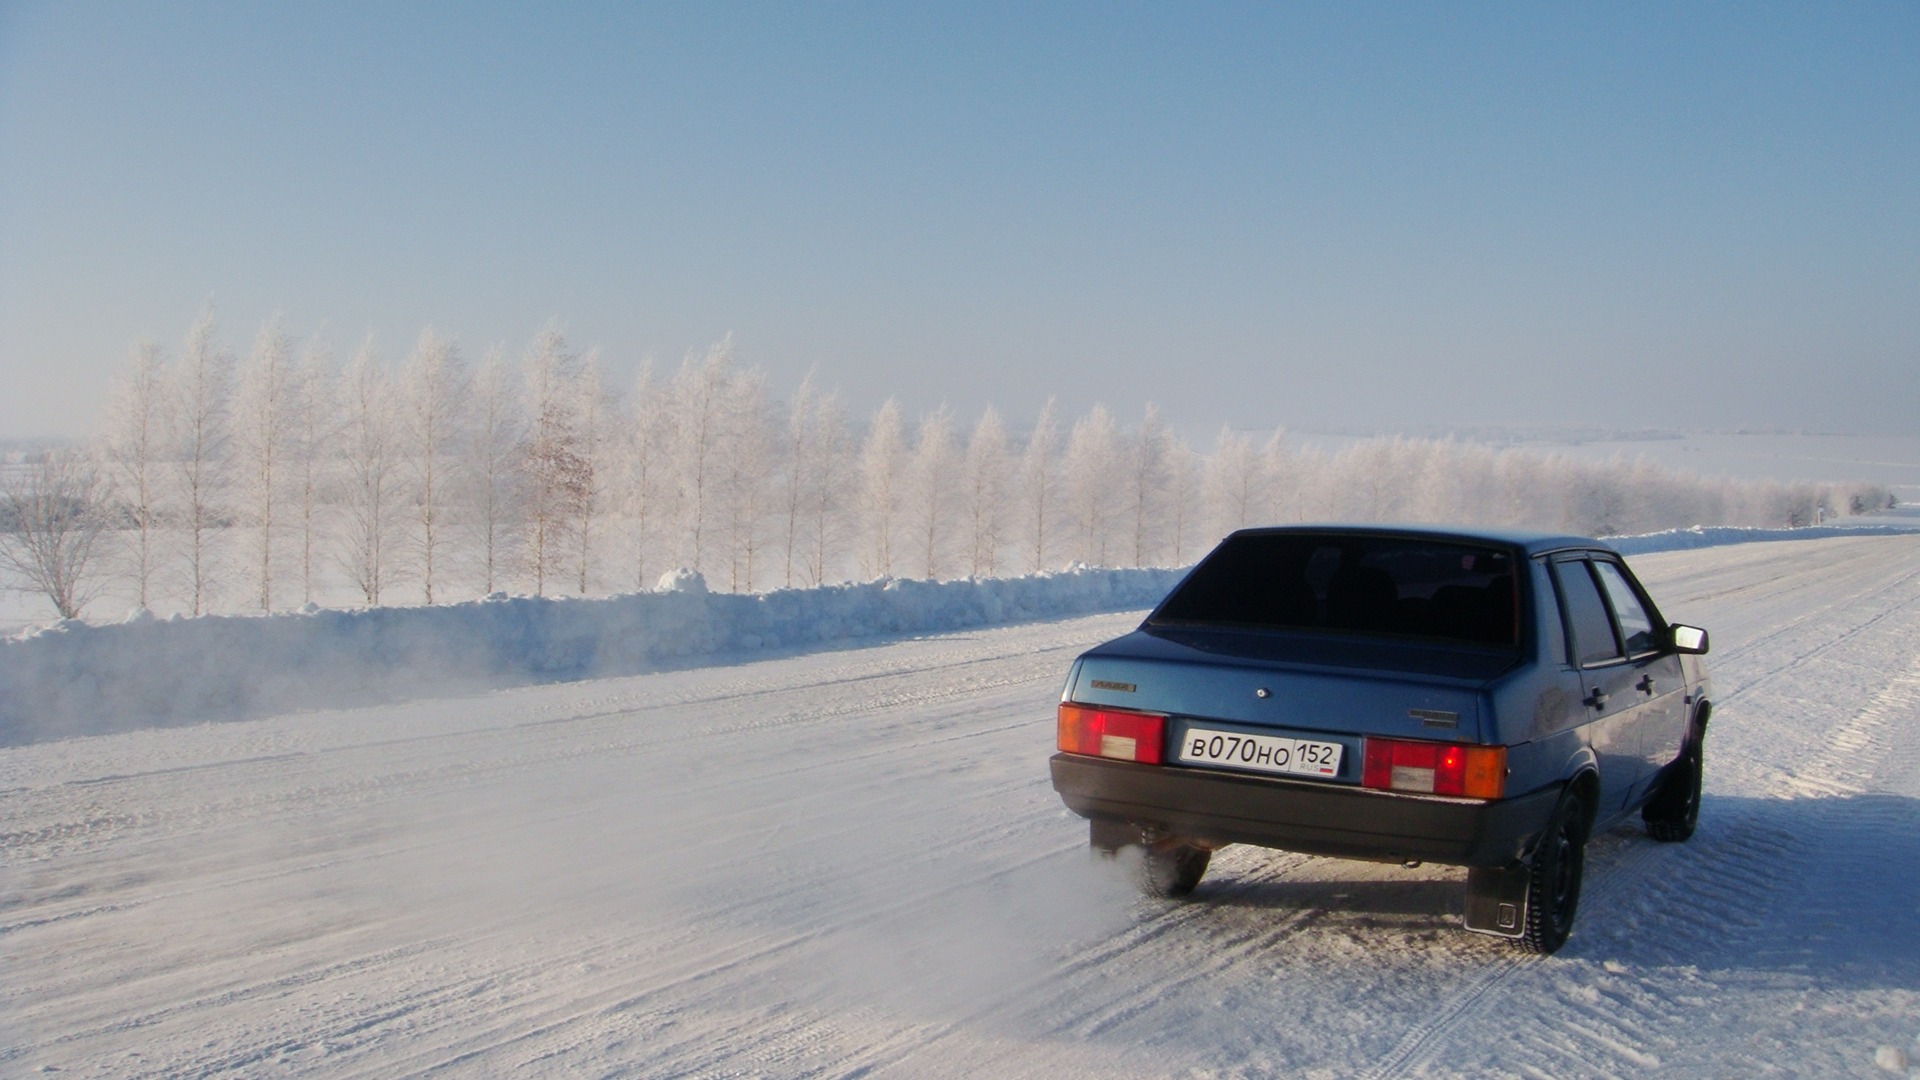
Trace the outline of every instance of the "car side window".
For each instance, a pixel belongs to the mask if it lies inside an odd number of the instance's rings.
[[[1613,622],[1585,559],[1554,562],[1553,569],[1573,640],[1573,653],[1579,666],[1585,667],[1620,659],[1623,655],[1614,632]]]
[[[1628,655],[1635,656],[1658,649],[1659,640],[1654,631],[1654,622],[1620,568],[1611,562],[1597,560],[1592,564],[1611,604]]]

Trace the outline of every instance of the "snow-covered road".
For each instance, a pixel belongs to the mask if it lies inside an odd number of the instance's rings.
[[[422,1075],[639,1076],[1876,1076],[1875,1046],[1906,1047],[1920,1031],[1920,537],[1874,537],[1757,544],[1634,557],[1669,617],[1710,626],[1718,697],[1701,829],[1688,845],[1656,845],[1628,828],[1594,839],[1578,928],[1560,955],[1532,959],[1456,928],[1464,871],[1351,863],[1236,848],[1220,853],[1192,903],[1146,901],[1084,853],[1084,824],[1063,811],[1045,779],[1059,682],[1074,653],[1135,623],[1137,615],[1099,616],[702,669],[0,749],[0,1076]]]

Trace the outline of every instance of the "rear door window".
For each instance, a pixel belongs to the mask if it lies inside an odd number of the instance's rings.
[[[1585,559],[1556,561],[1552,567],[1564,606],[1576,662],[1581,667],[1593,666],[1622,658],[1623,654],[1605,601]]]

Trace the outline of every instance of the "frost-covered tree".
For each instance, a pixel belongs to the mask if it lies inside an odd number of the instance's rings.
[[[620,558],[627,570],[626,579],[633,590],[644,590],[654,583],[650,562],[666,499],[662,484],[667,480],[663,460],[672,429],[667,407],[653,378],[651,361],[643,361],[629,400],[628,421],[618,440],[621,455],[620,484]]]
[[[1410,515],[1413,519],[1426,522],[1481,525],[1492,523],[1499,500],[1494,485],[1494,450],[1483,445],[1462,443],[1450,439],[1426,444],[1424,454],[1417,454],[1417,474]]]
[[[1347,516],[1367,522],[1403,521],[1409,518],[1413,480],[1417,475],[1417,456],[1408,440],[1396,436],[1363,440],[1340,451],[1332,460],[1332,466],[1343,478],[1348,500]]]
[[[456,344],[429,327],[423,330],[400,372],[400,438],[409,487],[411,546],[425,604],[434,605],[444,572],[455,477],[450,475],[459,459],[471,390],[470,380]]]
[[[198,317],[189,332],[180,360],[174,370],[168,404],[178,509],[181,524],[185,584],[192,615],[206,613],[224,573],[214,542],[215,530],[225,525],[227,486],[231,465],[231,406],[234,358],[216,340],[213,316],[209,307]]]
[[[1040,412],[1027,441],[1020,463],[1021,495],[1021,516],[1030,570],[1036,573],[1044,569],[1055,526],[1057,485],[1055,455],[1058,439],[1055,401],[1050,397]]]
[[[272,611],[275,570],[275,537],[282,523],[279,519],[285,483],[285,451],[291,414],[292,348],[277,313],[262,326],[241,370],[234,408],[234,435],[239,513],[248,528],[250,545],[248,564],[255,602],[262,611]]]
[[[1086,415],[1075,422],[1070,432],[1062,468],[1066,501],[1074,531],[1076,559],[1092,566],[1110,566],[1115,496],[1124,489],[1121,481],[1123,470],[1122,445],[1116,422],[1104,405],[1096,404]]]
[[[392,576],[393,540],[400,501],[397,493],[400,449],[395,403],[388,376],[376,357],[370,336],[359,347],[344,373],[342,431],[344,534],[339,562],[368,605],[379,605]]]
[[[1262,496],[1260,500],[1263,518],[1269,523],[1300,520],[1300,487],[1296,468],[1284,428],[1276,428],[1261,447],[1259,465],[1259,485]]]
[[[848,419],[835,394],[827,394],[820,398],[814,412],[814,437],[812,442],[810,499],[806,511],[809,522],[810,548],[806,564],[810,584],[818,586],[825,581],[832,565],[832,547],[841,542],[849,500],[845,492],[846,478],[855,473],[849,458],[852,441]]]
[[[773,479],[778,475],[779,422],[766,394],[764,376],[757,370],[734,374],[727,382],[722,438],[719,444],[730,591],[739,592],[752,590],[762,544]]]
[[[1494,511],[1494,521],[1499,525],[1544,528],[1557,526],[1557,514],[1553,519],[1542,515],[1542,508],[1551,504],[1543,469],[1544,462],[1538,455],[1511,448],[1500,450],[1496,458],[1494,482],[1499,500]]]
[[[167,466],[168,440],[166,426],[167,373],[159,346],[148,339],[134,346],[125,375],[116,383],[107,414],[103,444],[109,479],[117,487],[127,522],[126,560],[138,608],[150,608],[158,557],[156,545],[163,512],[163,471]]]
[[[895,535],[899,525],[906,446],[900,408],[890,397],[872,417],[860,454],[861,507],[865,533],[865,543],[862,554],[864,568],[869,576],[890,577],[894,574]]]
[[[93,572],[95,553],[107,524],[106,481],[87,451],[58,449],[41,452],[19,469],[0,469],[0,563],[19,577],[28,589],[45,595],[63,618],[78,618],[88,602],[96,596],[102,583]]]
[[[943,405],[921,419],[908,466],[905,505],[910,530],[924,576],[928,580],[937,580],[942,574],[950,541],[952,509],[955,495],[957,455],[954,445],[952,412]]]
[[[462,515],[474,546],[473,556],[484,595],[497,591],[518,550],[515,545],[524,479],[522,449],[526,427],[515,375],[502,350],[496,347],[487,354],[474,381],[471,405],[471,425],[462,444],[465,463],[461,473]]]
[[[315,336],[303,350],[291,389],[291,420],[286,450],[296,528],[299,533],[302,603],[314,602],[316,559],[322,544],[322,514],[326,501],[328,479],[335,456],[330,449],[338,423],[335,413],[334,377],[330,351],[323,340]]]
[[[568,540],[590,482],[589,465],[581,452],[579,380],[580,358],[569,350],[563,334],[551,323],[531,344],[526,359],[527,400],[530,412],[523,458],[526,481],[526,556],[537,595],[544,595],[548,578],[559,573],[568,554]]]
[[[1131,538],[1131,564],[1136,567],[1147,566],[1154,560],[1160,534],[1165,527],[1168,475],[1168,432],[1156,406],[1150,403],[1146,408],[1141,426],[1125,444],[1124,474],[1126,501],[1126,526]]]
[[[595,581],[596,549],[612,472],[611,449],[617,424],[615,401],[605,388],[597,349],[590,349],[582,361],[576,387],[577,449],[579,463],[574,511],[571,517],[574,567],[579,595],[587,595]]]
[[[1194,550],[1199,541],[1195,516],[1201,469],[1195,453],[1180,437],[1169,432],[1166,438],[1167,449],[1166,456],[1166,510],[1172,566],[1185,566],[1190,552]]]
[[[721,518],[723,462],[729,417],[729,393],[733,377],[731,336],[712,346],[702,359],[687,355],[666,391],[673,425],[668,465],[675,479],[673,487],[679,539],[678,552],[683,565],[701,571],[708,556],[713,531]]]
[[[1219,535],[1260,523],[1263,516],[1263,489],[1259,455],[1252,438],[1224,425],[1216,439],[1214,452],[1206,463],[1203,482],[1204,496],[1213,530]]]
[[[784,557],[783,587],[792,588],[795,582],[796,561],[801,555],[804,509],[810,498],[815,475],[812,465],[817,419],[814,412],[813,372],[809,371],[796,391],[787,411],[784,467],[780,501]]]
[[[997,411],[990,406],[984,410],[969,439],[962,468],[961,491],[971,574],[976,577],[994,575],[1006,525],[1013,466],[1006,429]]]

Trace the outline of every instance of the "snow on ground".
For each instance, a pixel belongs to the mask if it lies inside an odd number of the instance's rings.
[[[1344,862],[1237,848],[1222,852],[1191,903],[1142,900],[1084,852],[1084,824],[1062,810],[1045,777],[1059,683],[1074,653],[1135,623],[1138,613],[1070,618],[688,669],[508,689],[469,696],[43,742],[0,750],[0,1074],[91,1076],[454,1075],[603,1076],[1890,1076],[1879,1065],[1920,1031],[1920,538],[1888,535],[1749,544],[1633,556],[1669,616],[1712,628],[1717,699],[1702,827],[1688,845],[1657,845],[1627,827],[1594,839],[1579,926],[1559,956],[1533,959],[1456,928],[1464,872]]]

